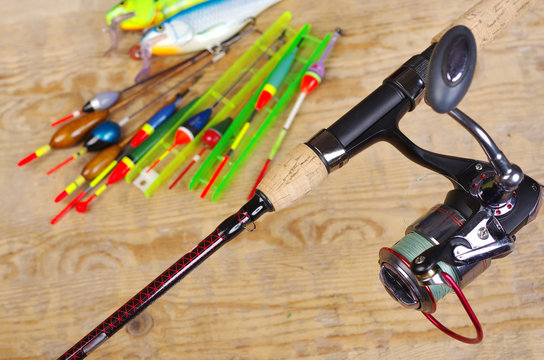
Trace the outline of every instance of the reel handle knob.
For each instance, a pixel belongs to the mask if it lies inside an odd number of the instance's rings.
[[[458,25],[447,31],[434,48],[428,67],[425,100],[437,113],[447,113],[473,135],[483,149],[492,165],[497,173],[495,192],[491,197],[490,202],[502,201],[511,196],[511,192],[517,189],[523,178],[523,173],[517,165],[510,163],[506,157],[483,128],[467,115],[456,107],[468,91],[475,71],[477,47],[474,37],[470,29],[462,25]]]
[[[474,74],[476,62],[476,43],[472,32],[465,26],[459,25],[452,28],[443,36],[434,49],[431,57],[427,72],[427,88],[425,96],[426,101],[437,113],[446,113],[454,109],[459,103],[469,89]]]

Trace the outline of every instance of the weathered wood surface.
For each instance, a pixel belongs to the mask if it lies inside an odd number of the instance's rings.
[[[544,354],[544,272],[544,222],[542,217],[519,232],[516,252],[495,264],[466,290],[487,334],[482,344],[474,346],[461,344],[440,333],[417,312],[402,309],[387,296],[378,279],[377,250],[398,241],[411,221],[442,198],[450,185],[436,174],[415,181],[429,172],[407,161],[389,145],[379,144],[365,151],[292,207],[262,218],[256,230],[233,241],[147,310],[142,317],[105,343],[90,358],[100,359],[394,359],[403,358],[492,359],[538,359]],[[123,37],[120,50],[108,58],[100,56],[108,46],[108,36],[102,33],[103,15],[114,1],[57,0],[44,2],[2,0],[0,24],[0,184],[2,191],[0,257],[0,359],[52,359],[57,357],[195,244],[242,203],[275,137],[268,137],[217,205],[181,187],[146,199],[138,189],[124,183],[98,200],[89,215],[71,213],[54,227],[48,223],[61,206],[51,201],[78,173],[82,161],[47,178],[45,171],[70,154],[71,150],[57,151],[20,169],[16,161],[50,140],[50,122],[78,107],[94,93],[130,84],[140,64],[125,56],[137,35]],[[294,26],[311,23],[313,33],[320,36],[340,25],[345,31],[327,62],[327,81],[306,101],[278,157],[338,118],[415,52],[424,49],[433,35],[472,5],[473,1],[371,1],[345,0],[334,2],[284,0],[258,18],[263,30],[286,10],[292,10]],[[536,180],[544,181],[544,4],[540,3],[480,54],[478,71],[462,109],[477,119],[495,138],[506,154]],[[404,129],[423,147],[451,154],[480,158],[484,156],[474,140],[448,117],[439,116],[423,105],[401,122]],[[458,331],[470,334],[469,322],[454,296],[441,302],[437,316]],[[254,41],[248,37],[205,75],[196,88],[204,91]],[[165,65],[173,59],[160,59],[158,63]]]

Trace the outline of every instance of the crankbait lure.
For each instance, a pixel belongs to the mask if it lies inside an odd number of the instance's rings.
[[[214,48],[237,33],[253,20],[259,13],[281,0],[210,0],[178,13],[147,32],[140,42],[140,50],[143,66],[137,79],[145,78],[150,70],[151,55],[172,55],[204,50],[212,52]]]
[[[116,49],[118,45],[118,35],[119,29],[127,31],[134,31],[143,30],[156,25],[180,11],[192,7],[206,0],[123,0],[108,11],[106,15],[107,26],[104,30],[110,34],[111,40],[111,47],[106,54]]]

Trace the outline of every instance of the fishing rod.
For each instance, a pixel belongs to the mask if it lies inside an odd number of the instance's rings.
[[[325,71],[324,61],[328,56],[332,48],[337,40],[338,36],[342,34],[342,30],[337,28],[327,47],[319,60],[312,64],[308,69],[304,75],[301,82],[300,94],[286,120],[268,156],[248,197],[249,201],[254,195],[257,187],[264,176],[271,162],[274,158],[286,135],[307,94],[311,93],[320,84],[324,77]]]
[[[417,147],[398,129],[398,121],[417,106],[424,93],[427,79],[426,74],[435,44],[433,43],[428,49],[410,59],[384,81],[381,86],[327,129],[321,131],[306,143],[299,145],[269,171],[259,186],[254,197],[241,207],[239,211],[225,220],[206,238],[62,355],[59,360],[84,358],[183,278],[224,244],[245,230],[255,230],[254,222],[265,213],[280,210],[290,205],[324,180],[330,172],[339,169],[354,155],[378,141],[389,141],[412,161],[448,176],[467,187],[457,186],[446,198],[445,208],[439,207],[432,213],[438,217],[414,224],[421,230],[436,230],[435,235],[446,236],[445,247],[426,240],[428,253],[416,255],[413,262],[397,257],[409,275],[414,270],[422,281],[444,280],[443,284],[449,285],[463,298],[451,275],[436,269],[437,260],[447,262],[459,256],[471,266],[486,261],[509,248],[512,235],[535,217],[541,201],[542,187],[528,176],[522,176],[512,165],[508,174],[508,163],[488,136],[478,136],[486,133],[470,119],[455,108],[449,112],[476,136],[488,156],[490,163],[436,154]],[[482,0],[454,23],[470,26],[478,46],[483,46],[531,5],[531,1]],[[420,282],[406,284],[406,277],[399,277],[396,266],[382,262],[382,275],[387,285],[404,285],[396,288],[386,286],[393,296],[407,295],[405,304],[417,309],[421,303],[409,303],[413,285]],[[438,64],[462,65],[452,69],[462,75],[464,58],[445,56],[446,61]],[[482,214],[479,209],[490,210],[497,200],[507,200],[506,204],[492,212],[486,211]],[[485,238],[485,245],[475,245],[468,240]],[[349,138],[346,134],[350,126],[355,133]],[[455,252],[450,250],[466,245],[470,246]],[[454,86],[463,83],[456,76]],[[448,209],[459,208],[454,215]],[[469,49],[463,45],[453,50]],[[357,119],[364,124],[356,128]],[[448,227],[440,232],[441,223]],[[460,44],[469,44],[461,38]],[[514,194],[511,188],[518,184]],[[463,213],[469,217],[465,223]],[[516,197],[515,203],[507,201]]]
[[[214,110],[231,91],[235,89],[238,85],[253,68],[266,56],[270,56],[269,51],[276,46],[276,43],[284,41],[285,31],[282,31],[280,35],[258,56],[255,60],[231,85],[210,107],[193,116],[193,118],[198,118],[207,123],[211,116]],[[160,156],[157,159],[146,171],[148,173],[152,170],[163,160],[168,156],[175,147],[187,144],[193,140],[197,134],[189,128],[181,126],[176,132],[173,144]]]
[[[80,110],[76,110],[72,113],[50,124],[52,127],[56,126],[64,122],[78,117],[85,113],[91,113],[98,110],[104,110],[110,109],[110,111],[115,110],[110,108],[116,104],[121,95],[139,86],[149,82],[169,73],[173,72],[168,78],[181,71],[205,57],[210,53],[202,51],[167,68],[155,74],[137,82],[119,91],[109,91],[100,93],[95,96],[84,104],[84,105]],[[144,92],[144,88],[137,93],[130,96],[127,101],[121,100],[123,106]],[[165,76],[162,80],[166,80]]]
[[[273,97],[284,80],[292,65],[295,59],[296,54],[301,46],[302,38],[294,49],[281,60],[274,69],[263,87],[255,104],[254,109],[248,119],[244,124],[219,165],[201,194],[200,197],[204,198],[211,187],[219,175],[221,171],[246,134],[251,124],[255,117],[268,103]]]

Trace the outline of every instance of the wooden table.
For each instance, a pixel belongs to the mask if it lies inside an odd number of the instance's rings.
[[[368,149],[289,209],[261,218],[256,231],[244,234],[221,250],[142,315],[92,354],[93,359],[391,359],[408,358],[431,359],[538,359],[544,354],[544,273],[544,216],[519,232],[517,248],[509,257],[498,261],[465,291],[483,325],[487,337],[477,346],[461,344],[440,333],[416,311],[405,310],[391,300],[378,280],[378,250],[399,240],[408,224],[440,200],[450,187],[448,181],[413,164],[389,145],[379,144]],[[0,163],[2,198],[0,257],[0,359],[55,359],[196,243],[243,202],[275,136],[268,136],[220,202],[205,200],[181,186],[173,191],[162,190],[149,199],[131,185],[122,184],[98,200],[86,217],[73,211],[54,227],[48,222],[62,207],[51,200],[77,175],[83,160],[47,177],[44,172],[72,153],[72,149],[55,152],[20,169],[16,162],[50,140],[50,122],[74,110],[95,93],[130,84],[140,65],[127,57],[127,50],[139,37],[135,34],[123,37],[118,52],[102,58],[109,37],[101,32],[104,14],[114,1],[59,0],[54,2],[1,1],[0,29]],[[337,119],[380,84],[383,79],[413,54],[426,48],[432,36],[472,5],[474,1],[399,0],[327,2],[284,0],[257,18],[259,27],[265,29],[286,9],[293,13],[293,27],[311,23],[313,34],[320,37],[340,25],[345,31],[327,62],[327,77],[321,87],[306,100],[278,157]],[[540,3],[479,54],[479,65],[470,92],[460,107],[487,128],[510,159],[536,180],[544,181],[544,4]],[[481,159],[485,157],[476,142],[454,121],[422,105],[402,121],[402,127],[420,146],[439,152]],[[469,335],[473,331],[456,298],[450,295],[439,304],[437,317],[456,330]],[[195,89],[206,90],[256,38],[248,37],[205,74]],[[162,59],[154,63],[158,68],[178,59]]]

